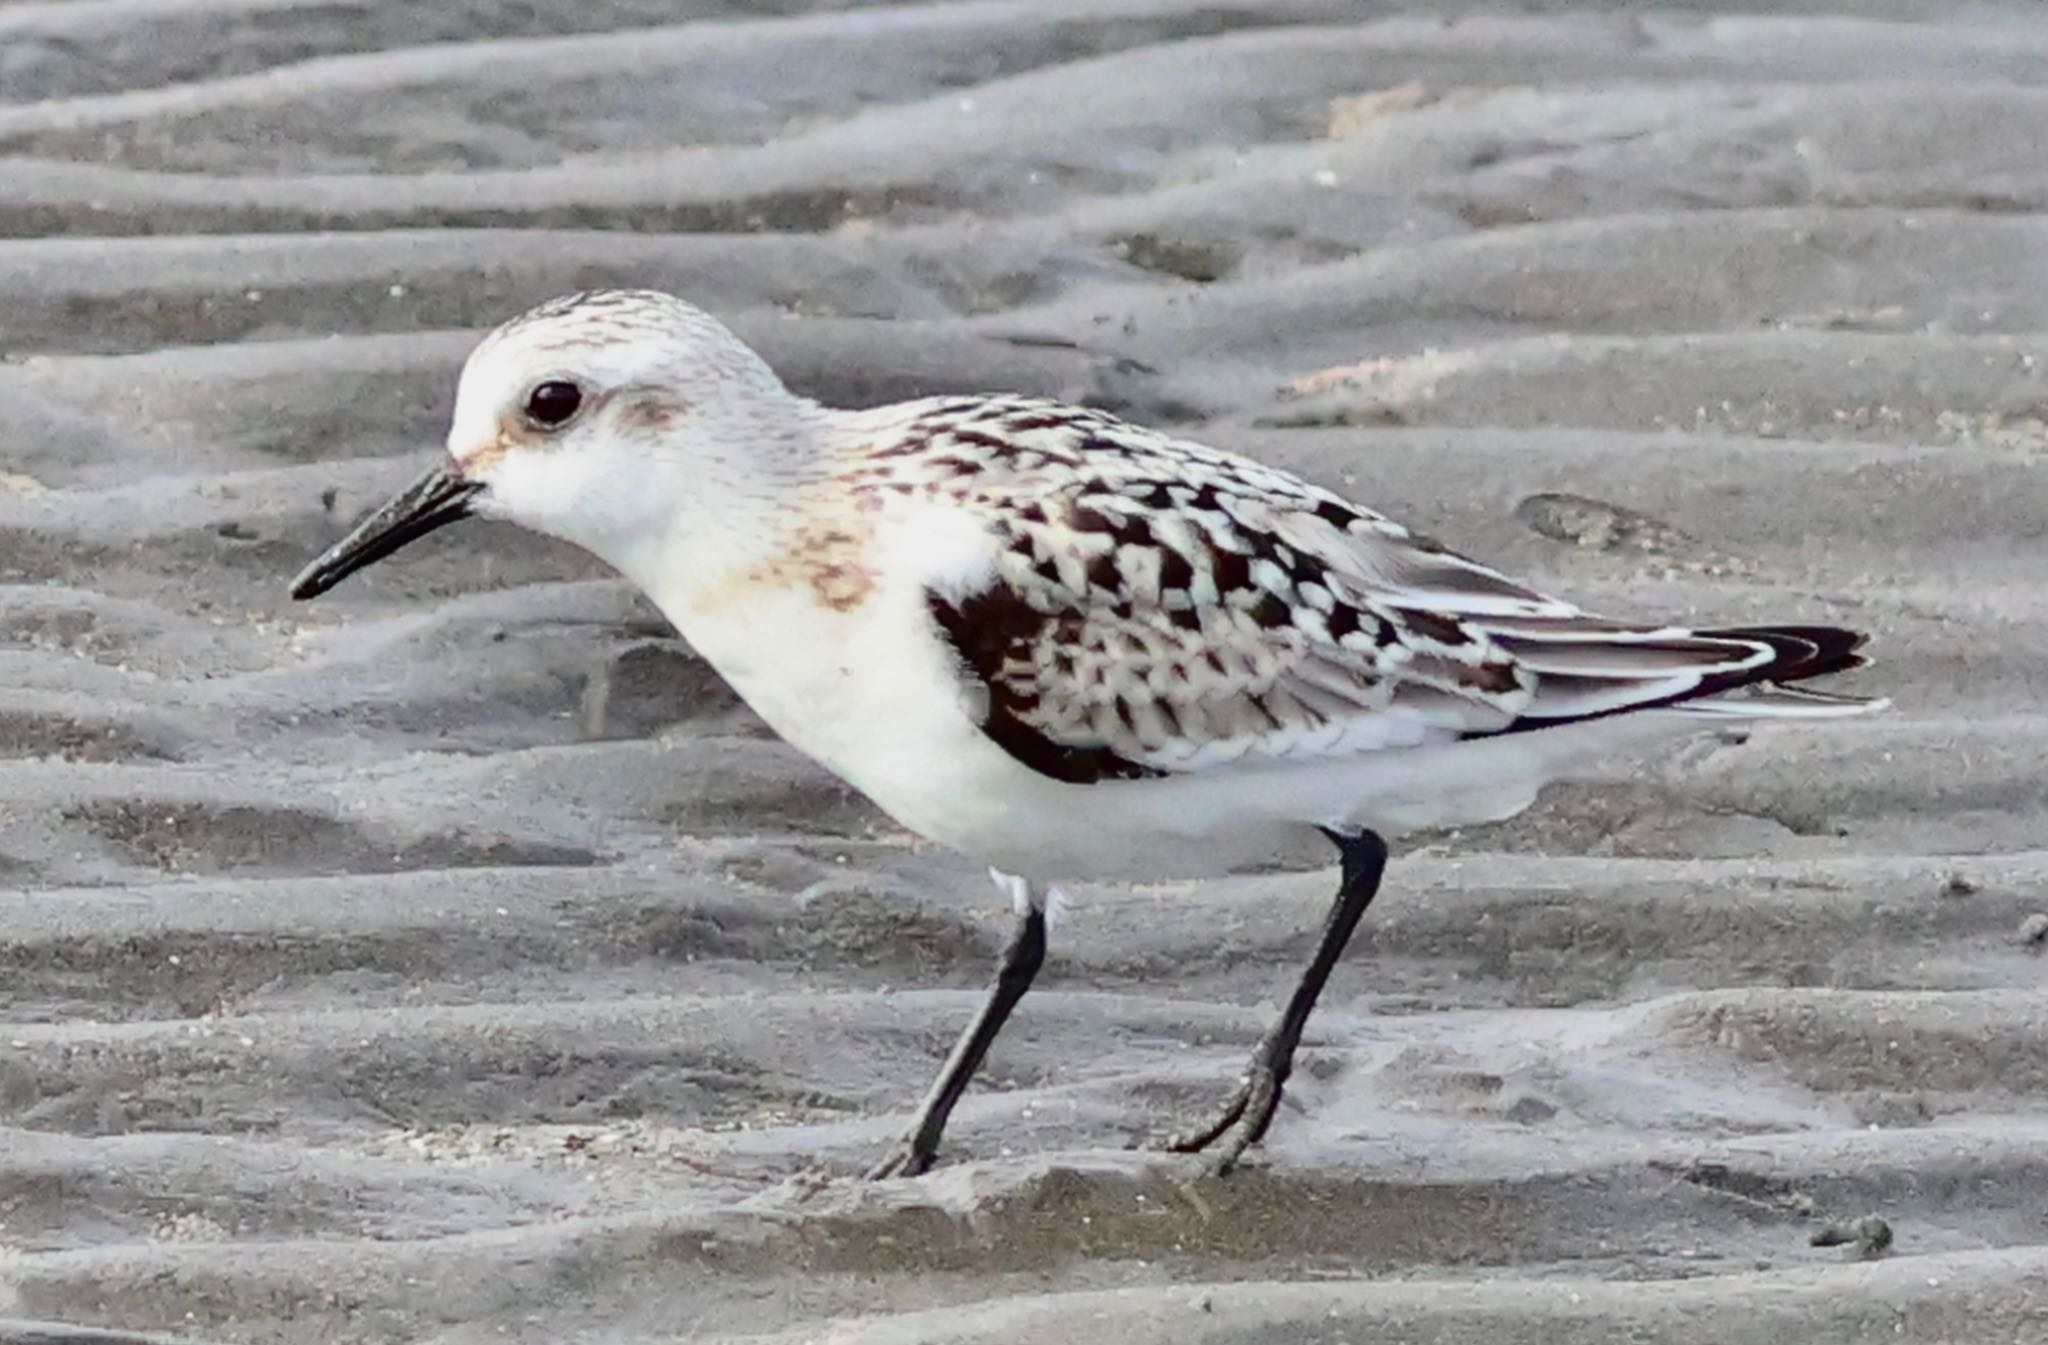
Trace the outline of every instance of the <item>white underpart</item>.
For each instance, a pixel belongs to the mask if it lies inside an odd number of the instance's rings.
[[[907,828],[980,859],[1022,912],[1056,880],[1209,875],[1294,850],[1319,827],[1401,831],[1504,819],[1528,806],[1544,783],[1734,718],[1840,717],[1873,706],[1762,687],[1485,738],[1506,725],[1644,705],[1777,658],[1769,643],[1607,623],[1413,537],[1401,526],[1273,469],[1071,408],[1017,400],[937,400],[859,413],[829,412],[789,395],[721,328],[673,301],[649,298],[609,346],[575,312],[510,328],[474,360],[462,387],[457,434],[478,437],[536,368],[577,370],[578,348],[610,377],[642,387],[670,380],[689,417],[658,435],[608,433],[602,418],[550,450],[513,452],[480,474],[492,489],[486,507],[585,546],[634,580],[773,729],[860,789]],[[992,736],[1006,695],[1014,729],[1168,774],[1072,784],[1034,768]],[[984,620],[1049,618],[983,673],[934,618],[934,599]]]

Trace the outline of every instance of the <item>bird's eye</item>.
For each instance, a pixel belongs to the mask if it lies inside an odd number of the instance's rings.
[[[525,416],[536,425],[551,428],[562,425],[575,415],[582,401],[582,393],[575,383],[566,381],[552,380],[536,385],[529,394],[524,409]]]

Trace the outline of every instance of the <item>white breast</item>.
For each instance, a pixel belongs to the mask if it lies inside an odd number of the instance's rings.
[[[744,593],[650,592],[650,596],[690,642],[777,733],[859,789],[908,828],[973,853],[980,837],[1001,819],[1007,798],[1034,778],[984,737],[973,719],[961,684],[923,608],[922,593],[887,583],[847,611],[834,610],[806,588],[759,584]]]

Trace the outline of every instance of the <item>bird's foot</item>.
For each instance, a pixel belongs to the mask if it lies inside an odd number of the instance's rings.
[[[1204,1128],[1171,1136],[1161,1147],[1175,1153],[1207,1153],[1210,1174],[1224,1176],[1234,1169],[1248,1147],[1263,1137],[1273,1118],[1281,1095],[1282,1075],[1264,1060],[1257,1060],[1216,1118]]]
[[[919,1147],[915,1136],[906,1136],[895,1144],[886,1155],[863,1173],[864,1180],[874,1181],[923,1175],[931,1168],[936,1158],[936,1150]]]
[[[1248,1077],[1240,1081],[1237,1088],[1213,1121],[1200,1129],[1178,1132],[1159,1142],[1156,1147],[1173,1153],[1195,1153],[1203,1151],[1242,1117],[1250,1097],[1250,1081]]]

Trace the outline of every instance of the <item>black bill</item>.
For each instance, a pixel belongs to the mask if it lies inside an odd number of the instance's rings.
[[[436,465],[410,487],[358,524],[349,534],[310,563],[291,581],[290,596],[301,601],[319,596],[348,576],[444,525],[470,515],[470,501],[481,487],[454,474],[447,463]]]

